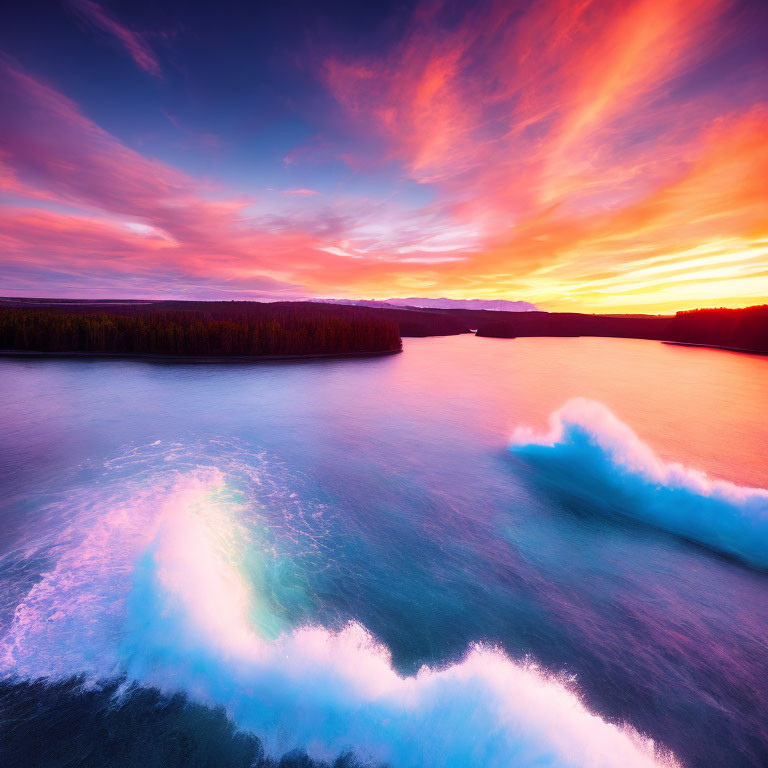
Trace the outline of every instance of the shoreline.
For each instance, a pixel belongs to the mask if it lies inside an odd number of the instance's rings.
[[[663,344],[669,345],[704,348],[755,355],[768,356],[768,350],[761,350],[695,342],[687,342],[648,338],[640,337],[618,336],[594,335],[587,334],[567,335],[560,334],[556,335],[532,335],[510,336],[484,335],[475,333],[476,338],[489,338],[505,340],[511,340],[527,338],[605,338],[635,340],[652,341],[656,341]]]
[[[397,354],[403,352],[401,348],[397,349],[368,352],[322,353],[300,355],[255,355],[251,356],[237,355],[224,356],[141,354],[78,351],[62,352],[0,349],[0,357],[35,359],[82,359],[131,360],[136,361],[179,364],[227,364],[311,360],[377,357]]]
[[[669,345],[706,348],[749,354],[754,355],[768,355],[768,350],[759,350],[721,345],[713,344],[690,342],[675,341],[661,340],[661,343]]]

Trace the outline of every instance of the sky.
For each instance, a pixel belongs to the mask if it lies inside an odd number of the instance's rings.
[[[768,3],[762,0],[478,0],[474,2],[282,1],[278,3],[180,0],[27,0],[4,7],[0,35],[0,295],[99,298],[252,299],[436,297],[526,300],[550,311],[667,312],[703,306],[744,306],[766,302],[768,283]]]

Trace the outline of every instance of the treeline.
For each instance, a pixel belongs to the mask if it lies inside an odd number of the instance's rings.
[[[672,340],[684,343],[713,345],[755,351],[768,352],[768,304],[738,309],[706,309],[678,312],[672,321],[670,329]]]
[[[503,318],[493,318],[478,325],[477,335],[501,338],[540,336],[566,337],[571,336],[594,336],[647,339],[726,347],[758,352],[768,352],[768,304],[740,309],[704,309],[680,312],[673,316],[623,316],[533,312],[517,313],[506,313]]]
[[[478,326],[477,335],[504,338],[535,336],[553,336],[557,337],[580,336],[603,336],[607,337],[665,339],[669,324],[669,318],[660,316],[626,316],[592,315],[573,313],[524,312],[526,313],[505,313],[505,317],[484,322]]]
[[[182,301],[100,301],[85,301],[42,299],[13,299],[2,302],[5,306],[17,308],[33,308],[65,314],[95,314],[142,315],[148,312],[164,311],[193,313],[204,321],[217,321],[252,322],[277,318],[281,322],[303,322],[310,318],[333,317],[352,322],[377,320],[395,324],[401,336],[418,337],[461,334],[469,332],[470,326],[467,318],[444,311],[367,307],[327,304],[315,302],[276,302],[266,303],[243,301],[216,301],[204,302]]]
[[[402,347],[397,325],[382,319],[280,310],[260,313],[256,316],[234,315],[228,317],[182,309],[164,310],[152,305],[148,307],[110,307],[109,311],[93,307],[69,307],[63,312],[60,307],[45,309],[0,309],[0,349],[46,352],[75,352],[144,355],[196,356],[202,357],[362,354],[396,351]]]
[[[708,309],[680,312],[673,316],[635,315],[594,315],[574,313],[520,312],[497,312],[482,310],[405,309],[327,304],[312,302],[187,302],[183,301],[137,302],[87,302],[23,299],[4,300],[0,315],[0,348],[45,351],[77,351],[208,356],[231,355],[297,355],[363,353],[400,349],[400,336],[439,336],[465,333],[477,328],[477,335],[506,338],[532,336],[597,336],[647,339],[737,348],[768,353],[768,305],[737,309]]]

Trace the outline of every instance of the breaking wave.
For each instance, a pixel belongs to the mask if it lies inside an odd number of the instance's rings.
[[[676,764],[674,758],[629,727],[608,723],[584,707],[570,680],[548,674],[531,662],[513,661],[497,648],[472,646],[462,661],[439,668],[424,667],[414,676],[400,676],[393,667],[388,650],[355,622],[337,631],[319,626],[287,626],[258,577],[259,563],[276,557],[253,525],[255,513],[246,497],[231,490],[231,476],[217,467],[200,467],[142,480],[146,490],[121,502],[112,496],[84,504],[81,522],[73,521],[49,547],[50,564],[19,604],[0,643],[0,673],[6,678],[60,680],[82,675],[93,684],[108,679],[125,679],[124,691],[136,685],[155,687],[166,693],[184,692],[193,701],[224,708],[237,727],[257,734],[273,757],[299,747],[316,759],[331,759],[350,750],[363,761],[402,766],[530,766],[639,767]]]
[[[740,559],[751,566],[763,569],[768,568],[768,490],[740,486],[730,482],[711,478],[704,472],[662,460],[605,406],[598,402],[576,397],[550,415],[550,430],[540,435],[526,427],[518,428],[513,435],[512,452],[538,466],[547,483],[581,497],[596,507],[629,516]]]

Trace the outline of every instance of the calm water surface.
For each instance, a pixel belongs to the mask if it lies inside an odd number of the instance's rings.
[[[317,759],[411,765],[653,765],[669,750],[687,766],[768,765],[768,504],[761,489],[768,488],[768,358],[621,339],[487,339],[462,337],[405,340],[404,354],[383,358],[238,366],[183,366],[114,361],[0,361],[0,762],[4,765],[252,765],[299,748]],[[509,450],[519,426],[546,433],[550,416],[576,396],[589,400],[561,411],[562,433],[553,447]],[[737,485],[713,489],[701,478],[667,467],[673,461]],[[654,451],[642,467],[635,462],[637,438]]]

